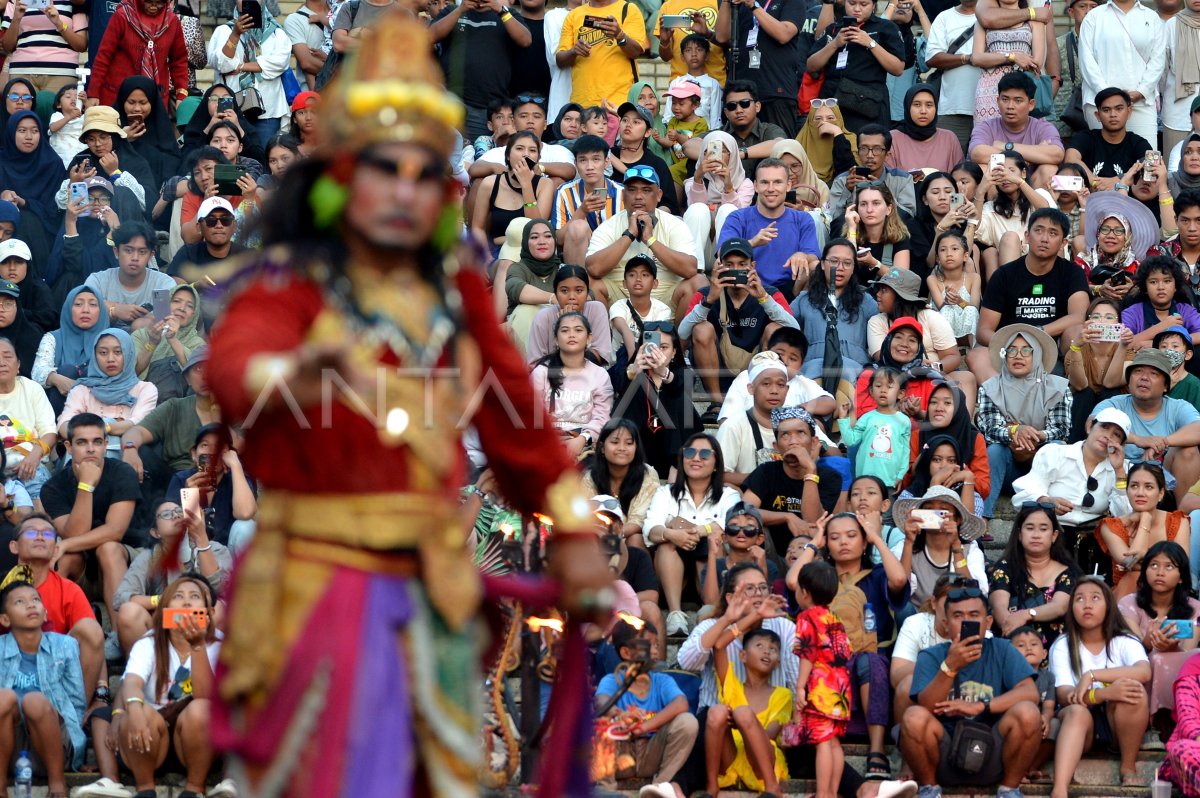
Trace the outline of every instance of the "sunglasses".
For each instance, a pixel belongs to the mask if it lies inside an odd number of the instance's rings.
[[[751,99],[745,99],[737,101],[729,101],[724,103],[724,111],[731,112],[739,108],[745,109],[750,107],[755,101]]]
[[[682,455],[685,460],[698,458],[703,461],[711,460],[714,456],[714,450],[709,448],[686,447],[682,449]]]
[[[618,500],[614,498],[608,498],[610,499],[598,500],[592,500],[598,505],[598,509],[609,510],[620,510],[620,504]]]
[[[1089,476],[1086,483],[1086,489],[1088,492],[1083,498],[1081,502],[1081,506],[1087,508],[1092,507],[1095,503],[1096,499],[1092,492],[1098,489],[1098,481],[1094,476]]]
[[[1023,510],[1041,509],[1046,511],[1050,514],[1051,518],[1055,518],[1056,504],[1049,502],[1027,501],[1022,503],[1020,509]]]
[[[830,107],[838,107],[838,98],[827,98],[825,99],[815,99],[811,101],[811,108]]]
[[[761,530],[757,527],[745,526],[731,525],[725,528],[725,533],[727,537],[756,537],[762,534]]]
[[[28,540],[42,539],[51,541],[57,539],[58,535],[56,531],[52,529],[37,530],[35,529],[30,529],[22,532],[22,537]]]
[[[640,179],[657,184],[657,174],[652,167],[644,165],[638,165],[630,168],[626,170],[625,177],[626,182],[631,179]]]
[[[226,227],[232,226],[234,223],[234,219],[232,216],[224,215],[208,215],[203,220],[206,226],[210,228],[219,226]]]
[[[517,95],[516,100],[519,104],[532,103],[544,107],[547,105],[546,97],[538,94],[520,94],[522,95]]]
[[[8,100],[14,102],[30,102],[33,100],[33,96],[29,94],[23,94],[11,93],[7,95]]]

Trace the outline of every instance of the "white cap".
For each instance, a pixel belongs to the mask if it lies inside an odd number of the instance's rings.
[[[596,495],[591,498],[593,505],[593,509],[595,513],[604,513],[613,517],[617,518],[622,525],[625,523],[626,519],[618,499],[610,495]]]
[[[784,376],[784,380],[788,379],[787,369],[777,353],[770,351],[765,351],[754,355],[750,363],[748,371],[749,382],[753,383],[759,376],[771,370],[779,370]]]
[[[26,243],[18,239],[13,238],[0,242],[0,262],[13,257],[18,257],[28,262],[32,261],[31,251]]]
[[[234,214],[234,209],[230,203],[225,199],[218,196],[214,196],[206,199],[202,202],[197,212],[196,219],[204,219],[213,211],[217,209],[224,209],[232,215]]]
[[[1094,423],[1106,423],[1114,425],[1121,429],[1126,440],[1131,432],[1131,421],[1128,415],[1124,412],[1114,407],[1106,407],[1098,412],[1094,417]]]

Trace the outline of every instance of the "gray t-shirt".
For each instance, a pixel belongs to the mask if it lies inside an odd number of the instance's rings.
[[[94,289],[106,302],[152,307],[153,303],[153,290],[158,289],[172,289],[176,282],[167,274],[151,269],[147,269],[145,278],[137,289],[128,290],[121,283],[119,277],[120,268],[116,267],[93,273],[87,277],[84,284]],[[114,320],[114,325],[127,329],[128,325]]]
[[[351,30],[356,28],[371,27],[375,19],[382,16],[395,6],[394,0],[383,5],[376,5],[366,0],[360,0],[357,11],[351,24],[351,16],[352,2],[345,2],[338,11],[333,27],[334,30]]]
[[[1094,408],[1093,415],[1108,407],[1115,407],[1128,415],[1132,423],[1131,431],[1134,435],[1142,437],[1166,437],[1187,425],[1200,420],[1200,412],[1189,402],[1164,396],[1161,410],[1153,419],[1148,420],[1139,415],[1134,409],[1132,395],[1123,394],[1102,401]],[[1126,457],[1130,460],[1143,460],[1143,449],[1136,445],[1127,443],[1125,447]]]

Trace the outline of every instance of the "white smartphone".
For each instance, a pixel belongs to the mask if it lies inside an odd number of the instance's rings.
[[[181,507],[186,513],[190,511],[200,514],[200,491],[196,488],[189,488],[185,487],[180,489],[180,493]]]
[[[1003,153],[992,153],[989,158],[989,172],[995,168],[1004,166],[1005,157]]]
[[[1120,341],[1124,325],[1120,323],[1097,323],[1092,326],[1100,330],[1099,340],[1103,342],[1115,342]]]
[[[1054,191],[1080,191],[1083,187],[1083,180],[1081,177],[1072,175],[1056,175],[1051,178],[1050,188]]]
[[[920,520],[920,528],[927,530],[937,530],[941,528],[942,522],[949,512],[943,510],[934,510],[918,508],[912,510],[911,514]]]

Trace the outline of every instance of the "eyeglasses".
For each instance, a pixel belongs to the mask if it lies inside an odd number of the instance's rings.
[[[227,227],[234,225],[235,221],[233,217],[228,215],[218,215],[210,214],[203,219],[205,225],[211,228],[218,226]]]
[[[877,155],[886,153],[887,149],[883,146],[859,146],[857,151],[861,154]]]
[[[714,450],[709,448],[686,447],[682,449],[682,455],[685,460],[698,458],[703,461],[711,460],[714,456]]]
[[[1028,345],[1024,347],[1009,347],[1004,350],[1005,357],[1011,357],[1015,355],[1026,357],[1033,355],[1034,349]]]
[[[1105,225],[1098,228],[1098,233],[1102,235],[1124,235],[1126,232],[1124,227],[1120,226],[1113,226]]]
[[[760,535],[761,531],[758,527],[731,525],[725,528],[725,533],[727,537],[756,537]]]
[[[58,536],[57,532],[53,529],[29,529],[22,532],[22,537],[28,540],[34,540],[39,539],[54,541]]]
[[[675,328],[672,322],[664,321],[652,321],[643,323],[643,330],[659,331],[670,334],[675,332]]]
[[[8,93],[7,99],[12,102],[30,102],[33,100],[33,96],[29,94]]]
[[[827,258],[823,261],[827,265],[836,268],[850,268],[855,265],[854,261],[846,260],[838,260]]]
[[[112,198],[108,196],[103,195],[101,196],[89,196],[88,202],[93,205],[104,206],[112,206]]]
[[[724,111],[731,112],[738,108],[747,109],[754,103],[754,99],[743,99],[736,101],[728,101],[724,103]]]
[[[172,520],[184,517],[184,511],[180,508],[176,508],[171,510],[167,510],[156,513],[156,518],[163,520]]]
[[[546,97],[539,94],[522,94],[516,96],[516,101],[521,104],[532,103],[544,107],[547,105]]]
[[[811,101],[811,108],[830,107],[838,107],[838,98],[827,98],[825,99],[815,99]]]
[[[767,584],[763,583],[762,584],[752,585],[747,585],[743,586],[742,590],[745,595],[752,596],[767,596],[770,592],[770,588]]]
[[[1098,481],[1094,476],[1089,476],[1086,483],[1086,489],[1088,492],[1083,498],[1080,505],[1085,508],[1092,507],[1095,503],[1095,496],[1091,493],[1099,488]]]
[[[658,185],[658,177],[652,166],[644,165],[630,167],[625,171],[625,183],[632,179],[640,179]]]

